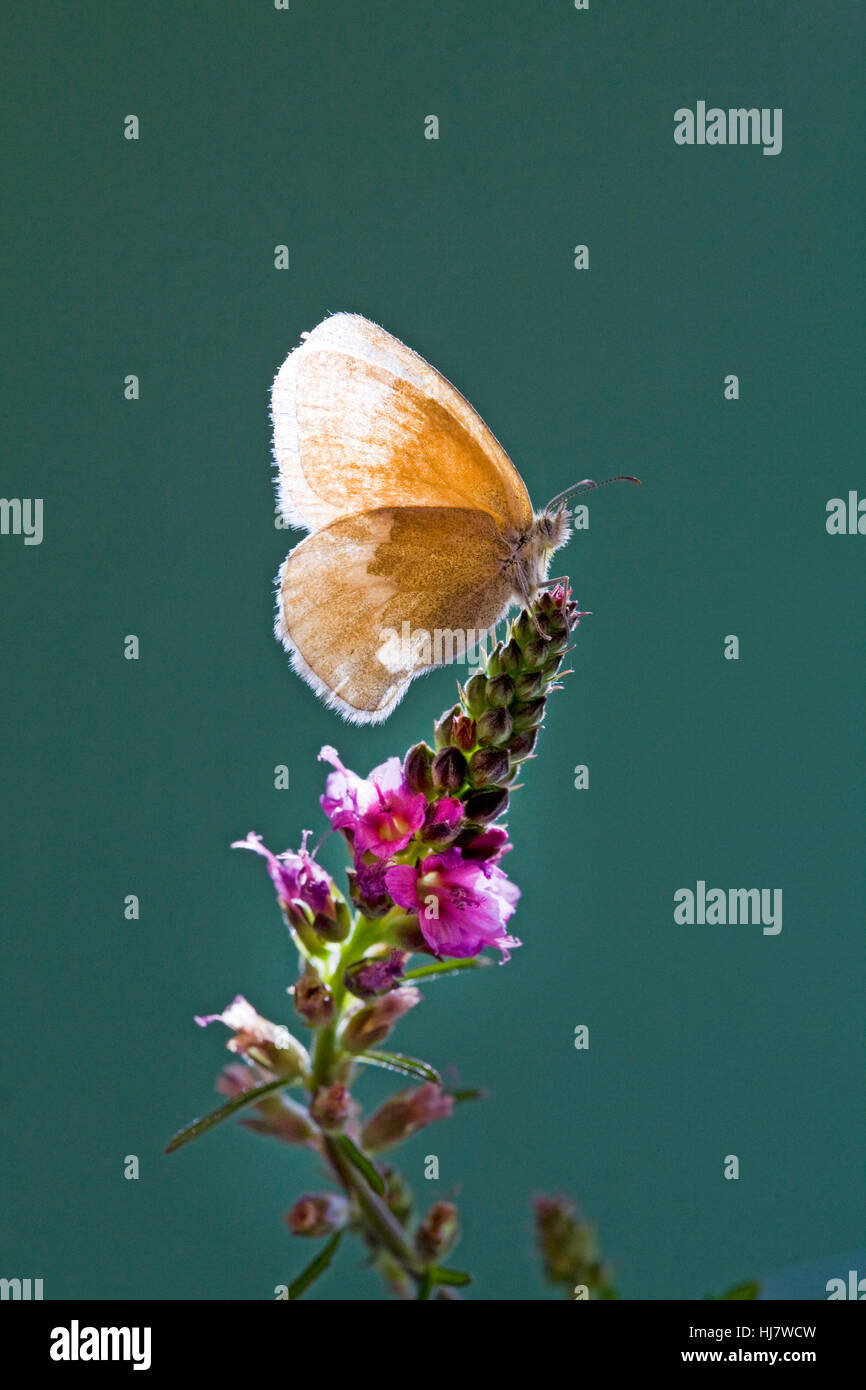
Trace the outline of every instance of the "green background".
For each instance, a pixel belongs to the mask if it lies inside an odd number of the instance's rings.
[[[862,6],[855,3],[601,3],[375,3],[251,0],[34,3],[3,13],[4,291],[9,342],[4,369],[3,496],[44,497],[44,544],[0,537],[4,631],[3,803],[3,1276],[43,1277],[46,1297],[270,1298],[310,1254],[278,1221],[299,1192],[319,1184],[312,1157],[227,1126],[169,1159],[161,1151],[176,1128],[212,1105],[224,1038],[191,1022],[242,991],[264,1014],[284,1020],[294,963],[263,866],[227,846],[253,828],[278,850],[321,828],[319,745],[332,742],[360,773],[423,736],[454,694],[453,669],[419,681],[385,727],[344,727],[291,672],[271,633],[273,575],[296,536],[273,527],[268,387],[287,351],[329,311],[361,311],[421,352],[470,398],[513,457],[537,506],[575,479],[634,470],[646,483],[593,498],[590,525],[560,558],[585,609],[573,663],[510,815],[522,947],[506,967],[435,984],[397,1035],[402,1046],[491,1093],[400,1151],[420,1198],[459,1193],[464,1232],[456,1263],[475,1273],[474,1298],[548,1298],[532,1254],[530,1196],[539,1189],[570,1193],[598,1225],[624,1298],[688,1298],[861,1244],[864,1230],[863,994],[863,538],[826,535],[826,500],[862,488]],[[784,149],[676,147],[672,113],[696,103],[784,108]],[[672,894],[700,878],[715,886],[783,888],[784,928],[676,926]],[[348,1248],[315,1297],[377,1299],[380,1287]],[[424,1154],[440,1156],[441,1182],[423,1181]],[[140,894],[141,920],[123,920],[125,894]],[[141,400],[123,400],[125,374],[140,375]],[[140,636],[140,661],[122,659],[125,634]],[[575,1024],[590,1025],[590,1051],[574,1051]],[[590,271],[572,268],[576,243],[590,246]],[[140,1156],[140,1181],[123,1179],[124,1155]],[[722,659],[726,634],[740,636],[740,661]],[[575,764],[590,766],[590,790],[573,790]],[[290,766],[291,790],[273,790],[277,763]],[[122,138],[127,113],[140,116],[140,141]],[[740,1156],[740,1181],[722,1178],[727,1153]],[[291,270],[273,269],[276,244],[290,246]],[[740,401],[722,398],[729,372],[740,375]],[[422,136],[429,113],[440,116],[438,143]],[[364,1095],[384,1094],[388,1078],[366,1077]]]

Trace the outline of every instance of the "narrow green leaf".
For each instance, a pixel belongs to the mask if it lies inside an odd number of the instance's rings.
[[[341,1229],[333,1235],[326,1245],[289,1287],[289,1300],[297,1300],[306,1290],[329,1266],[340,1242],[343,1233]]]
[[[432,1267],[428,1267],[424,1272],[419,1287],[417,1297],[418,1301],[429,1300],[435,1284],[434,1275],[434,1271]]]
[[[420,1060],[396,1053],[377,1051],[368,1051],[357,1056],[356,1060],[401,1073],[414,1079],[434,1082],[441,1085],[441,1077],[433,1066]]]
[[[173,1152],[185,1144],[205,1133],[249,1104],[254,1102],[270,1092],[289,1085],[287,1078],[279,1078],[242,1092],[221,1106],[183,1128],[172,1139],[164,1152],[169,1153]]]
[[[372,1162],[362,1153],[348,1136],[344,1134],[336,1138],[337,1143],[351,1162],[365,1178],[372,1189],[381,1197],[385,1192],[385,1185],[382,1177]]]
[[[408,971],[401,977],[401,981],[421,980],[426,981],[433,980],[456,972],[487,967],[493,963],[488,957],[479,956],[475,958],[463,959],[435,963]]]
[[[460,1271],[434,1266],[428,1272],[432,1274],[433,1280],[437,1284],[465,1287],[472,1282],[470,1275]]]

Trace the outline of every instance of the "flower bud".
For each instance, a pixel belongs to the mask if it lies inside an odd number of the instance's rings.
[[[501,745],[507,742],[512,732],[512,721],[508,710],[502,707],[488,709],[480,718],[477,725],[479,742],[483,745]]]
[[[330,1235],[341,1229],[347,1224],[349,1217],[349,1203],[342,1194],[326,1192],[308,1194],[300,1198],[283,1218],[293,1234],[306,1236],[319,1237]]]
[[[372,1116],[362,1131],[362,1145],[365,1152],[377,1152],[394,1146],[434,1120],[449,1116],[453,1108],[453,1098],[442,1091],[436,1083],[428,1082],[413,1090],[407,1090],[389,1097]]]
[[[376,1046],[386,1038],[397,1021],[421,1000],[420,992],[413,986],[403,986],[383,995],[352,1016],[344,1027],[341,1040],[343,1048],[352,1053],[362,1053]]]
[[[509,804],[509,795],[506,789],[499,788],[490,788],[485,790],[472,793],[465,801],[467,819],[482,825],[486,825],[503,815]]]
[[[344,899],[340,897],[334,900],[331,913],[316,913],[312,925],[314,930],[326,941],[330,943],[336,943],[344,941],[348,937],[351,927],[351,915]]]
[[[325,1133],[338,1133],[343,1130],[354,1108],[351,1096],[347,1088],[339,1082],[335,1082],[330,1085],[318,1089],[310,1105],[310,1115]]]
[[[456,1242],[459,1232],[457,1208],[452,1202],[440,1201],[433,1204],[419,1225],[415,1237],[416,1251],[420,1259],[427,1263],[438,1262],[446,1256]]]
[[[482,713],[486,707],[485,695],[487,679],[483,671],[479,671],[469,679],[465,687],[465,702],[466,708],[471,715],[476,717]]]
[[[521,669],[523,661],[522,653],[519,645],[513,637],[502,650],[501,661],[503,672],[512,676]]]
[[[346,870],[349,886],[349,893],[352,901],[365,917],[375,920],[386,915],[391,909],[393,904],[384,882],[385,862],[378,859],[371,865],[359,863],[354,870]]]
[[[537,742],[539,730],[537,727],[520,734],[509,743],[509,750],[512,762],[517,763],[523,761],[532,755]]]
[[[451,740],[453,745],[465,752],[469,752],[476,744],[476,726],[475,721],[471,716],[461,713],[454,717],[452,724]]]
[[[432,774],[434,786],[438,789],[450,792],[459,790],[466,779],[467,764],[464,755],[458,748],[449,746],[436,754],[432,766]]]
[[[463,802],[455,798],[446,796],[429,803],[424,825],[420,832],[422,840],[428,845],[443,848],[452,843],[458,833],[464,818]]]
[[[516,702],[511,706],[511,712],[514,733],[519,734],[539,726],[543,718],[546,701],[544,697],[532,700]]]
[[[330,991],[313,968],[308,967],[292,989],[294,1004],[296,1010],[309,1026],[314,1028],[328,1025],[332,1021],[334,1013],[334,1002]]]
[[[523,653],[525,665],[531,670],[537,670],[543,668],[549,659],[550,649],[550,644],[539,637],[535,636],[523,645]]]
[[[484,748],[476,751],[469,760],[469,777],[473,787],[477,788],[500,783],[510,772],[510,763],[508,753],[502,749],[492,748]]]
[[[409,914],[393,919],[388,923],[386,939],[399,949],[408,953],[416,953],[433,954],[421,930],[417,914]]]
[[[407,952],[393,948],[382,955],[365,957],[348,967],[344,974],[344,982],[349,991],[358,997],[365,1000],[382,995],[392,990],[402,975]]]
[[[511,846],[507,842],[507,831],[503,826],[492,825],[483,830],[473,825],[463,832],[457,842],[465,859],[486,861],[496,863]]]
[[[508,707],[513,697],[514,691],[514,685],[510,675],[504,674],[488,680],[486,690],[486,700],[489,707]]]
[[[455,716],[461,713],[460,705],[456,705],[445,713],[434,727],[434,741],[436,749],[442,749],[450,745],[453,722]]]
[[[543,675],[538,672],[525,672],[515,677],[514,681],[515,695],[518,700],[529,700],[544,692],[545,682]]]
[[[501,656],[503,647],[500,641],[491,652],[486,661],[485,666],[487,677],[494,677],[500,675],[502,671]]]
[[[528,610],[524,608],[512,624],[512,635],[524,652],[527,644],[535,638],[537,633]]]
[[[431,766],[434,754],[427,744],[422,742],[410,749],[406,755],[404,762],[403,774],[405,783],[412,793],[429,795],[433,787],[431,771]]]

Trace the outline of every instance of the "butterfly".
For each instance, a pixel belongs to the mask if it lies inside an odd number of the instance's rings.
[[[317,325],[288,356],[272,384],[271,407],[279,509],[287,525],[310,532],[286,557],[277,577],[276,635],[289,653],[292,665],[326,703],[359,725],[386,720],[415,677],[435,665],[429,643],[395,640],[398,633],[481,632],[494,626],[514,603],[528,603],[546,581],[550,557],[570,536],[565,500],[576,491],[601,485],[587,479],[555,497],[540,513],[534,513],[526,487],[510,458],[466,399],[430,364],[376,324],[356,314],[336,313]]]

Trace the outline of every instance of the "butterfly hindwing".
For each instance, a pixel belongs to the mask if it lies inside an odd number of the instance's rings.
[[[412,678],[437,663],[437,653],[458,650],[459,639],[467,646],[504,615],[511,590],[502,570],[506,553],[499,528],[486,511],[423,506],[374,509],[339,519],[305,539],[290,553],[280,571],[275,631],[291,654],[294,667],[326,701],[352,721],[363,723],[383,721],[403,696]],[[453,637],[435,642],[436,631]]]

